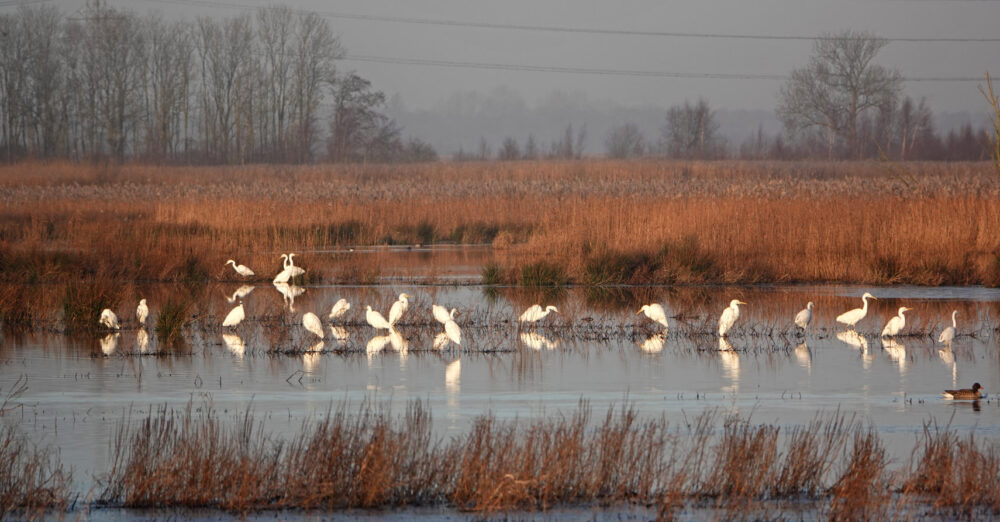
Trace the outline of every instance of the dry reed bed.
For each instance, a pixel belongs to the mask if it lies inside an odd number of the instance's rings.
[[[442,505],[474,512],[635,503],[656,506],[665,517],[684,507],[717,509],[737,518],[779,512],[783,501],[805,502],[824,516],[837,519],[884,518],[894,512],[926,513],[927,508],[942,516],[996,514],[1000,508],[1000,456],[996,443],[960,436],[949,430],[926,429],[910,464],[892,470],[881,440],[874,429],[841,415],[828,415],[803,426],[755,425],[745,418],[708,413],[676,426],[663,419],[642,419],[631,408],[611,408],[603,418],[594,419],[586,402],[575,412],[546,419],[501,421],[488,414],[475,419],[468,433],[447,438],[435,436],[430,413],[416,401],[400,416],[366,403],[354,414],[342,406],[319,421],[304,423],[299,434],[286,441],[266,434],[264,424],[247,411],[236,421],[224,421],[208,408],[180,412],[161,410],[137,421],[123,420],[113,441],[109,473],[102,480],[101,504],[128,507],[209,507],[238,512],[292,508],[335,510],[342,509]]]
[[[385,166],[221,167],[215,168],[124,166],[108,169],[63,164],[15,165],[0,168],[0,273],[6,280],[55,281],[70,278],[107,278],[125,280],[182,280],[196,273],[213,278],[232,278],[222,264],[231,256],[258,270],[262,280],[279,269],[276,253],[329,248],[336,245],[403,244],[442,242],[493,243],[500,248],[492,281],[532,286],[564,282],[587,284],[648,283],[671,284],[835,281],[886,284],[1000,284],[1000,185],[988,164],[908,164],[902,176],[876,163],[759,162],[527,162]],[[376,275],[349,255],[302,255],[299,259],[315,281],[372,282]]]
[[[74,496],[71,491],[72,474],[59,463],[59,455],[48,448],[40,448],[29,442],[27,437],[11,426],[5,426],[0,431],[0,519],[9,514],[18,514],[29,517],[38,517],[48,510],[64,510],[73,503]],[[0,407],[0,418],[4,410]]]

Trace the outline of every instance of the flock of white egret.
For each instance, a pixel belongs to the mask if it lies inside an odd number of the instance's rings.
[[[378,335],[369,342],[368,352],[376,351],[388,344],[405,349],[406,341],[395,328],[409,309],[413,296],[402,292],[391,306],[387,317],[367,304],[365,308],[365,321],[377,331],[388,330],[387,335]],[[432,314],[435,320],[443,325],[443,330],[434,340],[433,346],[439,350],[451,343],[461,347],[462,330],[457,321],[458,309],[432,304]],[[274,285],[289,302],[289,308],[294,312],[294,297],[305,290],[289,285],[290,280],[306,273],[302,267],[294,266],[293,254],[282,254],[282,269],[274,279]],[[718,323],[720,350],[732,349],[726,339],[730,330],[740,317],[740,306],[748,303],[734,298],[721,312]],[[862,306],[845,312],[836,317],[836,321],[845,325],[848,329],[837,337],[850,334],[857,336],[855,326],[868,315],[869,299],[878,299],[866,291],[862,297]],[[660,303],[642,305],[635,315],[642,314],[663,328],[661,333],[646,341],[661,345],[670,326],[666,311]],[[331,333],[337,340],[344,340],[349,336],[343,326],[334,324],[351,310],[351,303],[342,297],[335,303],[327,316]],[[551,312],[560,313],[556,306],[533,304],[518,317],[518,324],[534,325],[546,318]],[[906,325],[905,312],[912,309],[904,306],[898,309],[898,313],[887,321],[881,332],[881,337],[891,344],[892,338],[900,334]],[[322,340],[326,337],[323,322],[316,313],[307,312],[302,315],[301,323],[304,329]],[[529,329],[520,333],[522,343],[537,349],[553,349],[557,344]],[[793,324],[806,334],[812,322],[814,303],[810,302],[793,317]],[[242,301],[227,314],[222,323],[225,328],[235,329],[246,317]],[[946,327],[937,339],[939,343],[950,345],[956,336],[958,310],[951,314],[951,326]],[[978,398],[984,396],[977,382],[973,389],[947,390],[945,395],[951,398]],[[113,310],[103,309],[99,320],[100,324],[115,331],[121,326]],[[149,314],[146,299],[141,299],[136,310],[136,320],[143,327]],[[241,276],[250,277],[255,274],[251,269],[230,259],[226,262]],[[243,286],[227,299],[231,303],[246,296],[252,290],[253,286]],[[227,344],[238,343],[229,339],[232,334],[224,334]]]

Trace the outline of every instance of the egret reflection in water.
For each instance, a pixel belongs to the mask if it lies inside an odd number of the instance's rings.
[[[222,336],[227,349],[234,355],[241,357],[245,354],[246,347],[244,342],[240,336],[232,333],[223,333]]]
[[[366,345],[366,352],[369,362],[371,361],[375,354],[382,352],[386,346],[390,344],[391,340],[391,335],[387,334],[385,335],[375,336],[368,341]]]
[[[350,337],[350,333],[346,328],[338,326],[330,326],[331,335],[339,344],[343,345],[347,343]]]
[[[149,349],[149,337],[148,333],[144,328],[140,328],[136,335],[136,344],[137,350],[141,353],[147,353]]]
[[[900,342],[894,339],[882,339],[882,346],[891,359],[898,364],[899,370],[901,373],[905,371],[907,362],[907,358],[906,347]]]
[[[558,345],[558,340],[553,341],[538,333],[533,331],[523,332],[520,335],[521,342],[527,346],[535,350],[539,350],[546,349],[550,350],[555,349]]]
[[[114,333],[110,333],[101,339],[100,342],[102,353],[105,355],[112,355],[116,351],[119,337],[120,337],[120,333],[116,332]]]
[[[837,339],[861,351],[862,361],[863,368],[867,369],[871,367],[873,356],[869,351],[867,341],[864,336],[853,330],[847,330],[841,332],[836,335]]]
[[[461,368],[461,359],[457,359],[447,364],[445,371],[445,381],[446,389],[450,392],[457,392],[460,386]]]
[[[227,302],[231,304],[235,302],[239,299],[243,298],[250,294],[255,288],[254,286],[250,285],[243,285],[238,288],[230,295],[226,297]]]
[[[305,292],[305,288],[298,286],[282,282],[276,282],[272,284],[282,295],[285,303],[288,307],[289,311],[295,312],[294,303],[295,298]]]
[[[734,393],[738,393],[739,389],[740,365],[740,357],[726,338],[720,337],[718,349],[724,377],[730,381],[731,385],[722,389]]]
[[[812,354],[806,342],[801,342],[794,350],[795,357],[799,366],[806,369],[811,375],[811,364]]]
[[[309,348],[307,352],[303,354],[303,367],[305,372],[310,372],[316,368],[322,358],[323,344],[322,341]]]
[[[651,336],[640,343],[638,343],[639,347],[646,353],[658,353],[662,351],[666,337],[666,332],[661,332]]]

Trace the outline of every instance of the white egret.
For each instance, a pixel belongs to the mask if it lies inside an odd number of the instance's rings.
[[[330,320],[336,319],[341,317],[350,309],[351,305],[345,298],[341,298],[334,304],[328,316]]]
[[[110,333],[100,340],[101,350],[104,355],[112,355],[115,351],[117,347],[118,340],[121,334],[117,332],[113,332],[115,333]]]
[[[377,311],[372,309],[371,306],[366,306],[366,322],[377,330],[382,329],[386,329],[393,330],[393,325],[389,323],[382,314]]]
[[[144,328],[140,328],[137,333],[136,339],[136,343],[140,353],[147,353],[149,346],[149,337],[148,333]]]
[[[643,305],[636,314],[644,313],[647,318],[662,325],[665,328],[669,328],[667,317],[664,308],[658,303]]]
[[[283,270],[277,274],[273,281],[275,284],[282,283],[288,283],[292,277],[300,275],[304,273],[302,269],[293,265],[290,260],[289,254],[282,254],[283,262]]]
[[[227,302],[231,304],[237,301],[237,300],[245,297],[255,289],[255,287],[251,285],[242,285],[234,291],[232,295],[226,297]]]
[[[144,326],[149,313],[149,311],[145,297],[139,301],[136,311],[137,320],[139,324]]]
[[[881,333],[881,337],[894,336],[898,334],[905,326],[905,318],[904,313],[912,308],[904,307],[900,307],[897,315],[891,318],[886,324]]]
[[[108,308],[102,310],[100,318],[99,323],[104,326],[111,329],[119,329],[120,325],[117,317],[115,313]]]
[[[985,397],[985,393],[982,392],[982,386],[977,382],[973,384],[971,389],[945,390],[943,394],[944,398],[959,400],[977,400]]]
[[[444,324],[445,332],[448,338],[457,345],[461,345],[461,330],[455,321],[449,320]]]
[[[273,284],[287,284],[291,277],[291,273],[288,269],[284,269],[276,275],[276,276],[273,280]]]
[[[312,333],[321,339],[324,339],[324,330],[321,322],[318,316],[311,312],[308,312],[303,315],[302,323],[306,330]]]
[[[400,293],[397,302],[394,302],[390,309],[388,320],[389,324],[394,325],[402,318],[409,306],[409,302],[408,300],[414,297],[405,293]]]
[[[519,318],[519,322],[537,323],[543,319],[551,312],[560,313],[555,306],[550,305],[543,309],[540,304],[534,304],[522,313]]]
[[[244,355],[246,347],[244,342],[237,334],[224,333],[222,335],[224,342],[229,350],[232,354],[241,357]]]
[[[725,337],[730,329],[738,318],[740,313],[738,305],[745,305],[748,304],[736,299],[733,299],[727,308],[721,313],[718,332],[720,337]]]
[[[863,307],[850,310],[836,317],[836,321],[847,325],[852,331],[855,327],[856,323],[863,319],[867,315],[868,307],[868,299],[878,299],[866,291],[862,297],[863,303]]]
[[[285,269],[289,271],[292,277],[296,277],[305,274],[305,270],[300,267],[294,265],[293,257],[297,254],[289,253],[283,266]]]
[[[798,312],[794,319],[794,323],[799,327],[805,332],[811,322],[813,314],[812,310],[814,305],[813,302],[808,302],[807,307],[804,309]]]
[[[449,321],[454,320],[457,313],[457,309],[452,308],[450,313],[446,307],[440,305],[434,304],[432,307],[432,312],[434,319],[441,323],[445,324]]]
[[[227,315],[224,320],[222,324],[223,327],[236,327],[245,317],[244,308],[242,303],[232,309]]]
[[[957,315],[957,310],[954,310],[952,316],[952,326],[945,328],[941,333],[938,340],[939,343],[950,344],[953,340],[955,336],[957,327],[956,317]]]
[[[247,266],[241,264],[237,264],[234,260],[231,259],[226,262],[226,266],[227,265],[231,264],[236,272],[241,276],[247,277],[254,276],[255,272]]]

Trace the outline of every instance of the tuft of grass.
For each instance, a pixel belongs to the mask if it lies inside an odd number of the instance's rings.
[[[569,284],[569,278],[564,268],[554,263],[545,261],[539,261],[521,267],[518,283],[522,286],[527,287],[561,287]]]
[[[71,472],[63,468],[59,461],[59,453],[49,448],[39,448],[30,443],[25,435],[18,432],[14,426],[4,426],[0,431],[0,519],[12,514],[16,518],[42,518],[48,510],[65,510],[72,502],[71,486],[72,480]]]
[[[191,299],[184,297],[180,298],[174,297],[169,297],[158,310],[155,326],[155,331],[158,339],[165,345],[175,345],[182,339],[183,329],[184,325],[192,307],[193,303]]]
[[[64,330],[74,332],[95,332],[101,327],[98,322],[103,309],[108,308],[115,312],[119,303],[121,293],[117,285],[107,280],[95,280],[88,282],[66,284],[64,292],[61,307],[63,314]]]

